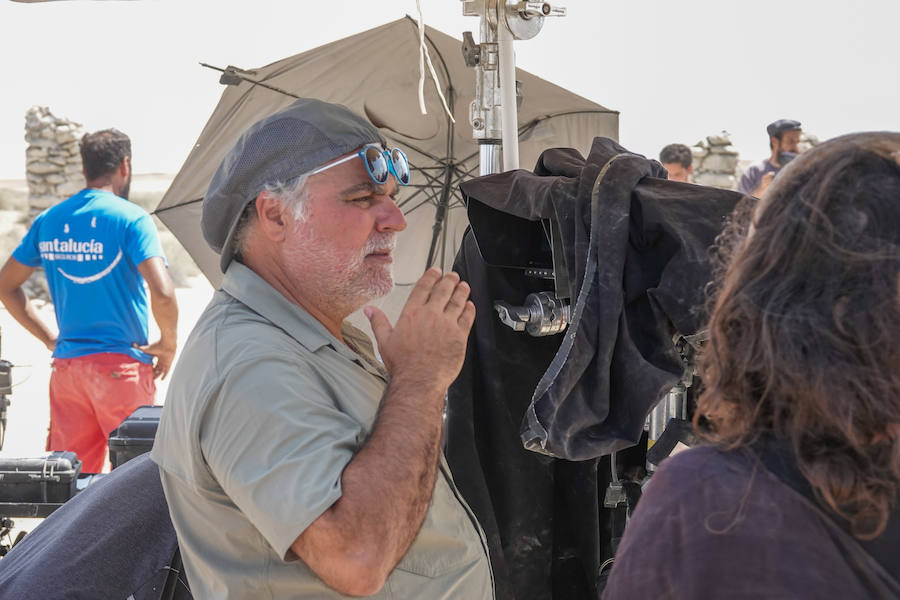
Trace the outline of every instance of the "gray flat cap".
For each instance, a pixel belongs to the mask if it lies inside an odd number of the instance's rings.
[[[767,132],[770,137],[776,137],[788,131],[801,130],[801,124],[799,121],[788,119],[780,119],[770,123],[767,127]]]
[[[341,105],[328,103],[315,99],[304,98],[297,100],[285,109],[257,122],[244,132],[225,157],[213,176],[202,204],[201,228],[205,239],[212,249],[221,255],[220,268],[225,272],[233,257],[236,226],[247,204],[256,198],[267,184],[287,183],[325,163],[369,143],[386,143],[379,131],[366,120]]]

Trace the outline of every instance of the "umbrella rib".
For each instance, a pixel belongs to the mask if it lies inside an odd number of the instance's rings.
[[[419,188],[416,192],[398,204],[398,207],[402,207],[423,192],[432,189],[442,187],[442,184],[438,183],[438,178],[423,172],[422,173],[429,181],[428,185],[414,186]],[[417,166],[412,168],[420,170]]]
[[[405,206],[414,199],[420,194],[427,191],[428,188],[423,187],[407,198],[406,198],[396,205],[399,209]],[[426,202],[431,199],[432,198],[427,198]]]
[[[435,200],[435,197],[429,197],[419,203],[412,208],[408,210],[403,212],[404,216],[405,216],[411,213],[422,206]]]
[[[443,164],[444,160],[408,142],[404,141],[403,143],[406,147],[411,149],[426,157],[431,159],[436,162]]]
[[[223,69],[218,67],[201,62],[201,66],[224,73],[228,73],[237,77],[242,80],[252,84],[260,86],[296,99],[301,97],[297,95],[272,85],[259,81],[254,80],[243,75],[234,70]]]
[[[422,174],[428,179],[429,183],[430,186],[435,184],[436,181],[438,185],[441,185],[439,181],[439,177],[422,171]],[[443,167],[442,169],[442,173],[443,171],[446,167]]]
[[[203,198],[198,198],[190,200],[177,204],[161,208],[158,207],[149,214],[153,215],[158,215],[159,213],[193,204],[198,202],[202,202]]]

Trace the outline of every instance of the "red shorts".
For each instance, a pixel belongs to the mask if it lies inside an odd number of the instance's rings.
[[[102,471],[107,455],[107,437],[138,406],[154,403],[156,389],[152,365],[140,362],[127,355],[115,353],[101,353],[66,359],[54,358],[50,386],[50,425],[46,450],[64,450],[76,452],[82,463],[82,473],[98,473]]]

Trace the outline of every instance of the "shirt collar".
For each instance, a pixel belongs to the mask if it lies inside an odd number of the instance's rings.
[[[334,342],[341,344],[322,324],[301,307],[291,302],[267,282],[252,270],[238,261],[232,261],[223,278],[221,289],[280,328],[310,351],[314,352],[323,346]]]

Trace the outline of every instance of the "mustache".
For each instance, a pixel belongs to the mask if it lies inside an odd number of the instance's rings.
[[[366,256],[375,252],[382,251],[387,251],[392,253],[395,247],[396,240],[394,232],[386,232],[380,233],[376,232],[367,240],[361,254]]]

